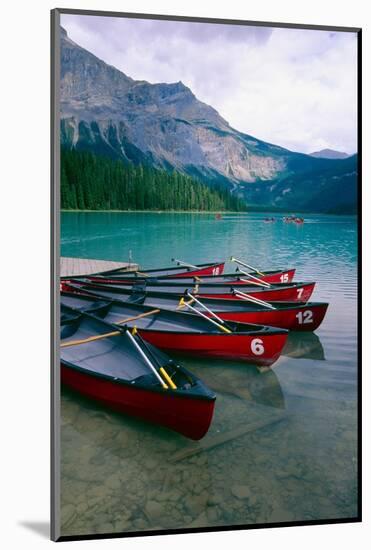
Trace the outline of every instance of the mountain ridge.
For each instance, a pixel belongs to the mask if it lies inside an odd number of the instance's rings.
[[[327,148],[323,149],[321,149],[321,150],[310,153],[310,156],[318,158],[337,159],[344,159],[349,157],[352,156],[347,153]]]
[[[211,185],[216,183],[228,186],[232,192],[251,203],[262,204],[263,198],[271,205],[284,204],[287,193],[279,184],[289,178],[327,168],[334,163],[343,161],[324,159],[290,151],[280,146],[268,143],[236,130],[212,107],[198,100],[191,90],[181,82],[152,84],[143,80],[135,80],[97,57],[71,40],[63,28],[61,35],[61,143],[64,147],[79,150],[85,150],[133,164],[141,164],[167,170],[175,170],[198,178]],[[306,198],[299,194],[301,202],[298,207],[305,206]],[[267,186],[273,187],[270,194],[266,192]]]

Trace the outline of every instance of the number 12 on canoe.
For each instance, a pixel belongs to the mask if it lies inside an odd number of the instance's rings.
[[[310,310],[306,310],[304,311],[299,311],[296,315],[297,320],[298,318],[298,323],[301,324],[308,324],[313,323],[313,312]]]

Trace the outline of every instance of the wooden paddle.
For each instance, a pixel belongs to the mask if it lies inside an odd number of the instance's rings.
[[[84,339],[76,340],[71,341],[62,343],[60,345],[61,348],[73,346],[87,343],[113,336],[122,335],[121,331],[113,331],[111,332],[105,333],[100,335],[92,336]]]
[[[115,322],[115,324],[123,324],[139,319],[143,318],[150,315],[159,313],[160,311],[160,309],[155,309],[148,312],[132,317]]]
[[[95,336],[92,336],[84,339],[69,341],[70,342],[61,343],[60,347],[68,347],[87,343],[105,338],[122,334],[122,331],[114,331]],[[154,314],[161,312],[158,308],[145,313],[132,317],[118,321],[116,324],[122,324],[136,320]]]

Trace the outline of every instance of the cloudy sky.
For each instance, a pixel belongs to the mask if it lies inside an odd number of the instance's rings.
[[[266,28],[262,27],[145,20],[91,16],[61,15],[61,22],[71,39],[132,78],[152,82],[182,82],[190,88],[198,98],[214,107],[234,128],[266,141],[306,153],[325,148],[330,148],[351,153],[356,152],[356,126],[357,92],[356,88],[357,50],[355,33]]]

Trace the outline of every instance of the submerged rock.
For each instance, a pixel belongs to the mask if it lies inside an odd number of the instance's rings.
[[[158,463],[155,459],[150,457],[150,458],[145,459],[144,463],[144,467],[149,470],[152,470],[157,467]]]
[[[208,525],[208,521],[207,516],[205,511],[204,511],[191,523],[188,526],[188,527],[193,528],[200,527],[204,527]]]
[[[208,521],[211,523],[213,523],[217,521],[219,519],[220,515],[219,508],[218,510],[217,506],[213,506],[208,508],[206,513]]]
[[[145,512],[148,517],[153,521],[158,521],[162,519],[163,518],[164,510],[163,504],[162,504],[157,501],[153,500],[149,500],[146,504],[145,508]]]
[[[250,489],[248,486],[244,485],[236,485],[232,486],[231,491],[234,496],[239,499],[246,499],[250,497],[251,493]]]

